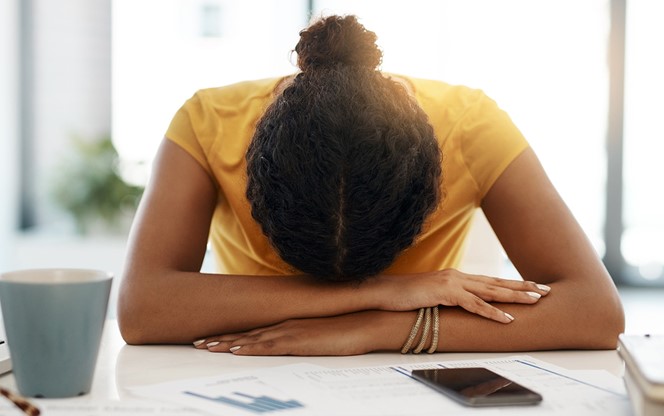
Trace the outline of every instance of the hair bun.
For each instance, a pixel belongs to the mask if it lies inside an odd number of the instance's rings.
[[[349,16],[330,16],[320,20],[300,32],[300,39],[294,50],[298,54],[297,63],[300,69],[304,72],[319,67],[330,66],[338,64],[376,69],[382,62],[382,53],[376,44],[377,37],[375,33],[366,29],[360,24],[355,16]]]

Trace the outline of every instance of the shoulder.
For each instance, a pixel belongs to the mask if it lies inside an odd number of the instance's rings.
[[[462,85],[451,84],[440,81],[414,78],[407,78],[413,87],[415,98],[426,113],[440,140],[451,134],[465,139],[481,137],[483,131],[500,131],[511,135],[517,133],[517,129],[507,112],[494,100],[486,94],[483,90]]]
[[[425,111],[433,118],[440,117],[444,117],[449,120],[461,118],[469,111],[483,105],[488,102],[493,103],[493,100],[485,94],[483,90],[459,84],[452,84],[439,80],[405,77],[412,85],[415,98]]]
[[[411,82],[418,102],[427,114],[446,157],[448,175],[453,171],[469,175],[478,191],[477,196],[482,198],[504,169],[528,146],[526,139],[507,113],[491,98],[481,90],[461,85],[455,85],[439,81],[414,78],[406,78]]]
[[[190,153],[208,172],[212,172],[219,163],[219,157],[235,158],[234,161],[242,157],[239,151],[235,151],[234,143],[244,143],[250,140],[252,127],[273,98],[273,90],[284,77],[241,82],[215,88],[200,89],[182,105],[173,118],[166,133],[166,137]]]
[[[500,119],[504,120],[509,118],[493,99],[488,96],[483,90],[462,85],[449,83],[437,80],[409,77],[403,77],[412,87],[412,94],[428,117],[439,139],[443,141],[448,137],[465,131],[473,126],[491,124]]]
[[[228,111],[241,110],[258,101],[271,101],[274,95],[275,89],[285,77],[276,77],[264,79],[244,81],[218,87],[201,89],[197,91],[184,105],[198,109],[198,111],[214,111],[223,113]]]

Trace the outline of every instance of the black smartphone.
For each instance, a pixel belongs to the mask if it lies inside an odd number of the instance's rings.
[[[521,405],[531,405],[539,403],[543,400],[541,395],[486,368],[480,367],[473,367],[469,368],[445,368],[412,370],[412,377],[464,405],[469,406],[498,406]]]

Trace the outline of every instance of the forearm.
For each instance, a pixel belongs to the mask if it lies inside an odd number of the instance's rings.
[[[324,283],[305,276],[250,276],[220,275],[173,271],[136,271],[127,273],[121,289],[118,308],[118,320],[123,337],[130,344],[161,343],[186,343],[213,334],[231,333],[269,325],[289,319],[338,315],[355,311],[379,308],[378,299],[380,292],[377,283],[369,282],[354,284]],[[131,274],[140,274],[140,280]]]
[[[439,340],[437,350],[441,352],[462,351],[521,351],[567,349],[612,349],[616,347],[617,337],[624,329],[624,319],[620,305],[612,297],[592,296],[591,288],[576,288],[562,284],[552,284],[552,293],[533,305],[515,304],[502,304],[496,305],[516,318],[509,324],[498,323],[468,312],[458,307],[440,307],[439,312]],[[397,351],[401,349],[416,319],[416,312],[382,312],[375,315],[376,324],[372,336],[376,341],[375,350]]]
[[[360,283],[324,283],[307,276],[251,276],[217,275],[178,271],[175,267],[157,267],[147,265],[168,263],[163,259],[154,257],[147,261],[143,260],[132,262],[130,257],[128,270],[123,279],[119,304],[119,324],[123,336],[128,343],[184,343],[211,336],[244,332],[296,318],[321,318],[371,310],[407,311],[434,305],[461,306],[470,312],[501,322],[510,322],[508,316],[502,311],[489,305],[485,301],[532,304],[548,291],[532,282],[518,282],[473,275],[466,275],[454,270],[399,276],[377,276]]]
[[[501,303],[496,305],[516,317],[513,321],[506,323],[485,318],[456,306],[440,306],[439,311],[439,339],[436,345],[438,351],[518,351],[564,349],[615,349],[618,334],[623,331],[623,316],[619,301],[612,294],[596,287],[585,287],[559,282],[552,285],[551,292],[539,302],[529,304]],[[231,352],[238,355],[351,355],[377,351],[400,351],[406,340],[416,320],[417,311],[363,310],[356,312],[334,316],[302,319],[293,319],[248,331],[210,336],[196,343],[195,347],[215,352]],[[413,345],[419,349],[425,325],[421,325]],[[429,338],[423,342],[424,350],[430,350],[433,331],[429,330]]]

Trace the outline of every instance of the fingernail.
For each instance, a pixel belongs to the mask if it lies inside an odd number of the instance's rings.
[[[221,342],[215,341],[209,343],[207,343],[206,346],[207,347],[210,348],[208,347],[213,347],[219,344]]]
[[[541,284],[537,284],[536,286],[541,290],[548,292],[552,289],[549,286]]]
[[[234,346],[230,348],[229,347],[229,351],[232,353],[237,351],[242,347],[240,346]]]
[[[538,293],[529,291],[525,293],[529,294],[528,295],[536,299],[538,299],[542,296]]]
[[[194,341],[193,344],[194,346],[198,346],[204,343],[205,341],[205,339],[201,339],[201,340]]]
[[[515,318],[511,315],[508,313],[504,313],[507,318],[511,321],[513,321]]]

